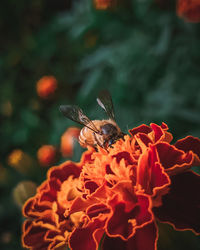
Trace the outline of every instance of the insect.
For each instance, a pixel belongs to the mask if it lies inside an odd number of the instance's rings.
[[[81,131],[79,137],[79,142],[82,147],[86,147],[89,145],[97,149],[97,145],[105,149],[108,147],[112,147],[112,144],[125,135],[120,129],[118,125],[116,124],[115,120],[113,104],[112,99],[110,93],[106,90],[102,90],[96,99],[98,103],[104,110],[108,114],[109,119],[105,120],[90,120],[77,105],[61,105],[60,110],[63,114],[63,115],[72,120],[84,126]]]

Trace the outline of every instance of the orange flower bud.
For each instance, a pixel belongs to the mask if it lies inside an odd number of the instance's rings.
[[[94,0],[94,5],[96,9],[100,10],[104,10],[115,7],[117,4],[117,0]]]
[[[64,133],[61,138],[61,152],[63,157],[71,157],[73,155],[74,141],[75,138],[78,139],[80,133],[80,129],[76,127],[71,127],[67,129]]]
[[[37,152],[37,157],[39,162],[41,166],[46,167],[47,167],[55,163],[57,154],[57,151],[55,147],[51,145],[44,145],[40,147]]]
[[[177,8],[177,12],[178,16],[182,17],[189,22],[200,22],[200,1],[198,0],[178,0]]]
[[[34,182],[30,181],[23,181],[19,183],[18,183],[16,187],[13,190],[13,198],[16,204],[20,207],[22,207],[26,200],[31,197],[35,195],[37,186],[36,185]]]
[[[57,81],[55,77],[51,76],[45,76],[41,78],[37,83],[36,88],[38,96],[40,96],[40,97],[45,99],[51,97],[55,92],[57,88]]]
[[[8,165],[14,168],[21,173],[26,174],[28,173],[34,168],[35,164],[34,160],[26,153],[19,149],[16,149],[15,151],[14,149],[8,157]]]

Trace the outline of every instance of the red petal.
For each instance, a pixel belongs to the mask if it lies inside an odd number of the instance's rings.
[[[192,152],[194,153],[195,157],[195,162],[194,160],[193,165],[197,166],[198,165],[199,167],[200,163],[200,142],[199,138],[198,138],[191,136],[187,136],[186,138],[179,140],[175,143],[175,147],[184,151],[185,152],[193,151]]]
[[[144,125],[144,124],[138,127],[134,128],[130,130],[129,131],[132,136],[139,136],[140,142],[143,142],[141,143],[147,146],[148,146],[149,143],[153,141],[154,143],[160,141],[165,141],[169,143],[173,138],[172,134],[168,132],[167,133],[168,127],[165,123],[160,124],[162,125],[160,126],[154,123],[151,123],[150,125],[151,127]],[[140,147],[144,145],[140,145],[140,143],[139,142]],[[137,139],[138,141],[138,138]]]
[[[29,211],[31,211],[35,203],[35,201],[36,199],[31,197],[31,198],[27,200],[23,207],[23,210],[22,211],[24,216],[29,217],[34,217],[32,218],[36,217],[31,215],[30,216]]]
[[[121,152],[120,152],[114,155],[111,156],[114,158],[116,158],[117,163],[118,163],[123,159],[125,160],[125,164],[127,165],[130,164],[130,165],[134,163],[134,161],[129,152],[123,151]]]
[[[40,226],[33,226],[33,224],[29,221],[25,221],[24,225],[23,226],[23,231],[22,242],[24,247],[32,247],[35,249],[42,249],[46,246],[49,245],[49,241],[48,243],[44,241],[44,238],[47,231],[47,229],[43,228]],[[46,248],[47,250],[47,247]]]
[[[50,240],[48,239],[52,240],[58,235],[60,235],[60,231],[58,230],[59,231],[53,230],[48,230],[48,231],[45,236],[45,239]]]
[[[174,174],[176,173],[184,170],[191,167],[192,165],[193,160],[193,156],[191,152],[185,152],[181,150],[178,150],[176,147],[165,142],[160,142],[159,144],[158,142],[155,146],[157,150],[159,159],[160,159],[160,162],[165,169],[165,173],[166,172],[169,174]]]
[[[79,165],[70,161],[67,161],[65,162],[59,166],[53,167],[48,171],[48,179],[51,180],[53,178],[59,179],[62,182],[68,179],[69,176],[79,177],[81,170],[82,169],[78,166]]]
[[[136,139],[139,145],[142,150],[142,152],[147,148],[150,143],[152,143],[151,139],[148,137],[149,136],[143,133],[138,133],[136,137]]]
[[[170,180],[168,176],[164,171],[163,167],[158,162],[157,157],[156,150],[154,146],[151,146],[141,157],[139,160],[137,170],[137,184],[141,185],[141,188],[145,190],[145,193],[152,195],[156,195],[156,190],[163,188],[169,185],[170,184]]]
[[[200,175],[195,174],[192,170],[184,173],[170,177],[172,182],[170,192],[163,197],[162,202],[163,200],[163,206],[156,208],[152,208],[155,214],[161,221],[166,222],[173,225],[175,229],[180,230],[192,230],[197,233],[200,233],[200,197],[199,193],[200,187]]]
[[[115,195],[113,199],[108,203],[112,207],[113,211],[110,217],[107,222],[106,230],[108,235],[111,237],[120,237],[124,240],[126,240],[133,236],[137,227],[141,227],[146,223],[151,221],[152,219],[152,214],[148,211],[149,207],[149,201],[147,197],[142,195],[138,195],[137,200],[133,200],[131,201],[133,202],[120,200],[120,196],[119,195]]]
[[[95,191],[99,186],[93,181],[85,181],[85,188],[89,190],[90,192],[90,194],[94,192],[95,192]]]
[[[130,130],[129,131],[132,136],[136,135],[138,133],[142,133],[147,134],[151,132],[152,130],[150,127],[144,124],[143,124],[139,126]]]
[[[167,125],[168,124],[166,124],[163,122],[162,121],[161,128],[166,131],[169,129]]]
[[[51,178],[48,183],[49,185],[48,184],[48,189],[43,192],[42,192],[41,196],[39,200],[39,202],[47,201],[52,202],[57,200],[57,191],[61,191],[60,190],[61,183],[60,180],[55,178]]]
[[[86,210],[89,206],[101,203],[100,200],[103,199],[107,198],[106,189],[106,185],[103,185],[97,189],[96,190],[96,191],[91,194],[93,195],[88,195],[86,199],[82,197],[78,197],[74,199],[70,208],[70,213],[79,212],[77,211],[82,211]]]
[[[92,206],[90,206],[87,210],[87,214],[91,220],[92,217],[97,217],[100,213],[103,214],[107,213],[107,215],[110,211],[110,210],[106,205],[99,203],[100,204],[96,204]]]
[[[137,229],[135,234],[131,238],[126,241],[124,241],[118,237],[116,238],[111,238],[107,236],[105,238],[102,245],[102,250],[112,250],[110,249],[119,250],[155,250],[157,249],[157,245],[158,235],[157,228],[154,222],[148,224],[141,228]]]
[[[187,21],[192,22],[200,22],[200,4],[199,0],[178,0],[177,9],[177,14],[180,16],[184,17]]]
[[[107,226],[107,232],[110,237],[116,236],[115,237],[119,236],[123,239],[126,240],[132,236],[135,232],[135,226],[128,220],[134,219],[138,214],[140,209],[139,206],[135,206],[130,212],[125,212],[125,203],[121,203],[117,202],[119,203],[115,206],[113,215],[112,216],[109,220]]]
[[[106,220],[97,218],[90,222],[87,226],[83,228],[79,228],[75,229],[72,233],[70,237],[69,244],[71,249],[85,250],[88,249],[93,250],[98,249],[98,246],[100,242],[101,237],[102,237],[104,232],[103,228]]]
[[[164,134],[164,133],[160,126],[156,125],[158,124],[151,123],[150,125],[153,131],[154,131],[155,137],[155,142],[157,142]]]

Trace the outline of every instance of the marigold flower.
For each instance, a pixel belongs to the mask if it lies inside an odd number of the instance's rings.
[[[189,22],[200,22],[200,1],[198,0],[178,0],[177,5],[177,14],[181,17],[182,17]]]
[[[73,250],[98,249],[100,242],[103,250],[120,249],[152,250],[156,249],[158,237],[158,230],[155,218],[173,225],[176,230],[191,230],[195,233],[200,234],[200,197],[195,194],[194,190],[200,190],[200,176],[189,169],[193,166],[200,166],[200,139],[190,136],[171,144],[172,136],[166,124],[161,125],[151,124],[150,126],[142,125],[129,131],[130,134],[119,140],[106,150],[99,147],[97,151],[90,147],[83,154],[80,163],[67,161],[59,166],[51,168],[48,172],[47,180],[38,188],[36,195],[28,200],[24,206],[23,213],[27,218],[23,226],[23,234],[22,238],[23,246],[32,249],[54,249],[68,246]]]
[[[41,166],[46,167],[47,167],[55,163],[57,154],[57,150],[54,146],[50,145],[44,145],[40,147],[37,152],[37,157],[39,162]]]
[[[55,92],[57,88],[57,81],[55,77],[51,76],[45,76],[43,77],[37,82],[36,87],[37,93],[39,97],[40,95],[40,97],[45,99],[51,97]]]
[[[78,139],[80,133],[80,129],[76,127],[69,127],[64,133],[61,138],[61,150],[60,148],[63,157],[71,157],[73,154],[74,144],[74,140],[77,139]]]
[[[9,165],[14,168],[21,173],[25,174],[30,173],[33,168],[34,170],[35,163],[33,159],[26,153],[20,149],[16,149],[12,151],[8,157],[8,165]]]
[[[105,10],[109,8],[114,8],[112,7],[116,6],[117,2],[117,0],[94,0],[94,5],[96,9],[101,10]]]

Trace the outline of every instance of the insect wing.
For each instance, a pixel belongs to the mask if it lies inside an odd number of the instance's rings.
[[[103,108],[109,117],[110,118],[115,121],[114,110],[112,99],[110,93],[106,90],[104,90],[100,92],[97,99],[98,104]]]
[[[74,105],[61,105],[60,108],[61,113],[69,119],[74,121],[78,123],[87,127],[92,130],[96,133],[100,133],[99,131],[94,124],[83,112],[78,106]]]

